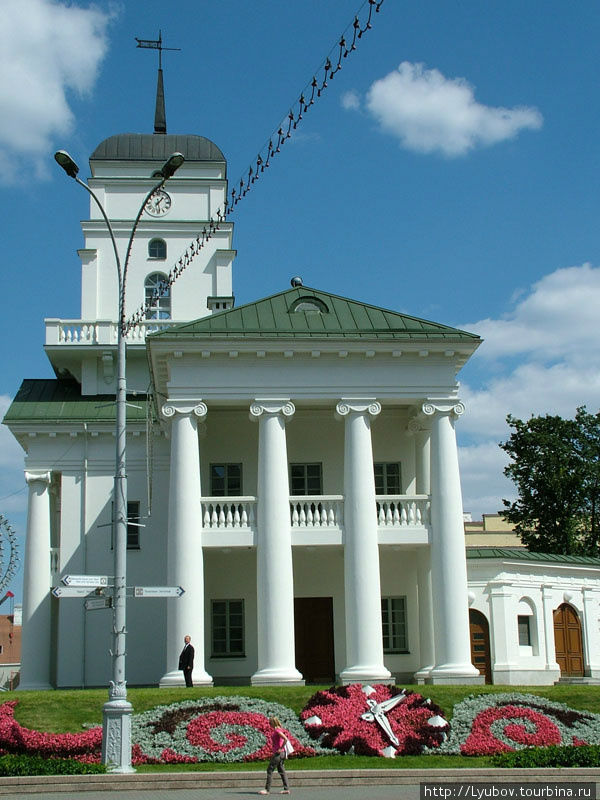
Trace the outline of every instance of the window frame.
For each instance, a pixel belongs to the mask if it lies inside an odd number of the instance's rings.
[[[245,602],[243,598],[222,598],[222,599],[211,599],[211,658],[216,659],[246,658],[245,645],[246,641],[245,632]],[[225,621],[225,635],[224,639],[225,645],[225,650],[221,652],[217,652],[215,648],[215,634],[217,629],[215,625],[216,604],[225,604],[225,610],[217,613],[224,615]],[[241,650],[231,651],[231,618],[234,613],[240,614],[241,620]],[[232,603],[240,603],[240,608],[237,612],[232,612],[231,607]]]
[[[402,655],[410,653],[409,647],[408,630],[407,599],[406,595],[401,596],[385,596],[381,598],[382,630],[382,641],[384,654],[395,655]],[[394,610],[394,603],[402,601],[402,621],[393,620],[393,615],[398,612]],[[402,624],[402,632],[393,629]],[[387,648],[385,643],[387,638],[388,643]]]
[[[243,462],[214,462],[209,465],[209,471],[210,497],[236,497],[243,496]],[[213,480],[216,478],[213,474],[213,470],[220,467],[224,468],[225,472],[223,477],[224,485],[223,493],[215,493]],[[239,492],[231,492],[229,489],[229,481],[235,479],[232,475],[230,479],[228,472],[234,467],[239,469]]]
[[[153,237],[148,243],[148,259],[153,261],[157,261],[159,260],[163,261],[167,259],[167,244],[165,240],[159,237]],[[158,245],[158,244],[162,245],[161,252],[164,252],[164,255],[153,255],[151,251],[153,245]]]
[[[145,319],[158,321],[163,320],[172,319],[172,300],[171,289],[169,288],[166,294],[153,298],[153,294],[161,282],[165,281],[169,278],[166,274],[159,271],[153,271],[147,275],[144,281],[144,302],[147,307]]]
[[[519,614],[517,617],[517,627],[519,647],[532,647],[531,615],[525,615]],[[522,641],[522,638],[527,638],[527,641]],[[526,637],[521,635],[526,633]],[[526,625],[526,631],[524,630]]]
[[[376,496],[390,496],[402,494],[402,473],[401,462],[374,462],[373,466],[375,483]],[[383,491],[378,491],[378,476],[377,474],[378,468],[381,468],[381,479]],[[389,483],[397,478],[397,491],[389,491]],[[390,467],[397,467],[397,476],[390,474]]]
[[[322,462],[289,462],[288,469],[290,492],[291,496],[300,496],[304,497],[313,496],[323,496],[323,466]],[[318,481],[318,491],[309,491],[309,480]],[[295,491],[295,485],[301,479],[305,491]],[[304,470],[302,476],[294,476],[293,471],[300,469]],[[316,468],[317,473],[309,477],[308,473],[310,468]]]

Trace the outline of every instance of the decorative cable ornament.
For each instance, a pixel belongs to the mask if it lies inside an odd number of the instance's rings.
[[[160,282],[142,306],[125,322],[124,329],[125,334],[140,325],[157,300],[166,293],[207,243],[228,219],[238,204],[247,194],[297,128],[307,112],[322,95],[329,83],[342,68],[344,60],[357,49],[358,42],[366,32],[372,29],[373,13],[379,13],[384,0],[364,0],[351,22],[345,29],[320,66],[276,127],[272,134],[260,150],[255,159],[238,181],[234,182],[224,201],[204,228],[188,246],[164,280]]]

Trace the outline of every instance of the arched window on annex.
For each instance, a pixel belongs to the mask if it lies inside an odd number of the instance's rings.
[[[319,298],[310,295],[308,296],[302,296],[293,301],[289,309],[289,313],[299,313],[303,312],[309,314],[320,314],[329,313],[329,309],[326,303]]]
[[[146,314],[146,319],[154,320],[171,318],[171,296],[170,287],[166,286],[167,275],[160,272],[155,272],[148,275],[144,283],[144,295],[145,305],[147,309]]]
[[[517,624],[518,632],[519,652],[521,656],[532,655],[539,655],[539,640],[536,609],[535,605],[532,599],[528,597],[521,597],[518,604],[517,611]]]
[[[158,238],[154,238],[149,242],[148,247],[148,259],[165,260],[167,257],[167,247],[166,242],[162,239]]]

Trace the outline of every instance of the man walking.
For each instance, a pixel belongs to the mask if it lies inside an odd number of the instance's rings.
[[[184,647],[179,657],[179,669],[183,671],[185,680],[186,687],[193,687],[192,678],[192,673],[194,661],[194,648],[191,644],[191,637],[187,634],[184,638]]]

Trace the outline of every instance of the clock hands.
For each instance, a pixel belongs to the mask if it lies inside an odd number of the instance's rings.
[[[370,722],[376,722],[382,729],[389,739],[394,745],[399,746],[399,741],[393,732],[390,723],[385,715],[406,698],[405,694],[401,693],[389,699],[378,703],[374,700],[367,698],[366,702],[370,710],[361,715],[361,719]]]

